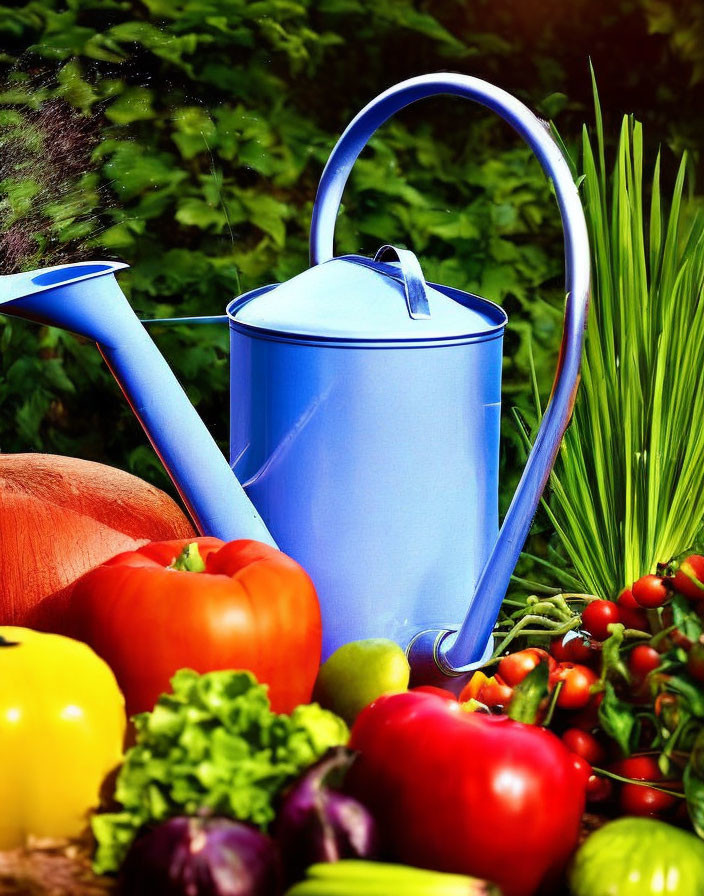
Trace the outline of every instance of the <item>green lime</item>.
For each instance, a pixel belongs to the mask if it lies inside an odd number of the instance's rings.
[[[377,638],[354,641],[339,647],[321,666],[316,683],[313,698],[323,706],[339,715],[351,726],[362,709],[382,694],[403,692],[408,688],[410,669],[405,653],[399,645],[388,639]]]

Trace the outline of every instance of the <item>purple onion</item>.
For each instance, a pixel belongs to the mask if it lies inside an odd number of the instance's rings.
[[[307,867],[316,862],[332,862],[347,858],[373,858],[377,855],[379,838],[376,822],[367,809],[356,799],[331,789],[330,784],[340,785],[354,755],[344,747],[330,749],[319,762],[304,773],[285,794],[272,832],[280,846],[284,864],[289,880],[301,879]]]
[[[224,818],[175,817],[164,822],[140,836],[134,841],[125,859],[120,876],[120,892],[128,896],[235,896],[278,896],[282,890],[280,862],[277,846],[270,838],[250,826]]]

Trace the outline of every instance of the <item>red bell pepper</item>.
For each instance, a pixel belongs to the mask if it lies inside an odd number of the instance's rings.
[[[586,777],[562,742],[552,732],[505,717],[463,711],[460,705],[428,694],[410,692],[380,697],[359,715],[352,730],[350,746],[360,752],[348,776],[351,792],[371,809],[385,834],[391,858],[422,867],[470,875],[496,882],[505,896],[531,896],[539,886],[558,878],[577,842],[585,801]]]
[[[124,552],[87,573],[75,586],[63,623],[66,633],[86,642],[110,665],[124,694],[129,715],[152,709],[160,694],[170,690],[170,679],[178,669],[188,667],[202,673],[222,669],[247,669],[268,686],[272,710],[285,713],[310,699],[320,660],[322,629],[319,605],[312,581],[297,563],[278,550],[256,541],[242,540],[225,543],[212,536],[147,544],[135,551]]]

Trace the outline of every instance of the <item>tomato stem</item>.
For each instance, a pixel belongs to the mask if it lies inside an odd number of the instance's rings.
[[[679,798],[685,798],[685,794],[678,791],[674,791],[658,786],[657,782],[638,780],[622,776],[604,769],[593,766],[592,771],[596,774],[622,782],[651,788],[672,796]]]
[[[670,626],[662,629],[656,634],[651,638],[650,644],[655,648],[662,641],[672,632],[678,628],[677,623]]]
[[[554,622],[544,616],[529,614],[517,622],[495,649],[490,660],[483,665],[489,665],[494,662],[501,656],[508,646],[522,631],[526,634],[534,632],[527,627],[531,624],[537,624],[545,626],[537,633],[554,636],[565,633],[579,625],[579,617],[575,616],[567,621]]]
[[[564,681],[559,681],[551,694],[550,701],[546,715],[541,724],[546,728],[550,725],[556,708],[558,697],[564,685]]]

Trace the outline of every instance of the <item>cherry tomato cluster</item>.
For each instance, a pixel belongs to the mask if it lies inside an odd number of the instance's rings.
[[[494,713],[507,710],[518,687],[539,664],[547,665],[547,694],[540,703],[536,723],[550,724],[573,754],[575,765],[586,777],[588,800],[604,811],[632,815],[673,817],[684,808],[684,801],[673,794],[682,792],[682,780],[663,780],[652,738],[662,729],[676,731],[682,711],[678,695],[667,690],[675,653],[689,678],[704,685],[704,636],[694,644],[674,624],[673,598],[678,593],[692,602],[691,609],[704,620],[704,556],[690,555],[666,575],[645,575],[620,592],[616,600],[591,600],[581,613],[581,629],[552,639],[548,650],[531,646],[502,657],[492,676],[481,670],[475,672],[459,695],[460,702],[475,701]],[[616,740],[604,733],[599,714],[609,676],[609,663],[621,669],[611,696],[646,720],[637,741],[639,752],[624,759]],[[615,641],[608,658],[605,643],[614,632],[613,623],[621,623],[627,630],[624,641]],[[682,772],[665,762],[670,777]]]
[[[654,755],[644,753],[606,763],[608,770],[615,778],[592,774],[588,777],[587,796],[590,803],[604,803],[610,800],[615,801],[621,814],[638,816],[661,817],[670,813],[679,801],[670,788],[682,789],[679,781],[665,781]],[[592,734],[580,729],[567,729],[561,737],[568,748],[590,766],[603,764],[607,757],[606,747]],[[618,782],[618,778],[628,779]]]
[[[647,610],[657,609],[665,606],[675,593],[681,593],[690,600],[704,600],[704,556],[691,555],[679,564],[674,576],[665,576],[649,574],[641,577],[628,588],[623,589],[615,602],[607,600],[596,600],[589,603],[582,613],[583,628],[595,641],[604,641],[609,635],[609,624],[620,622],[627,628],[648,632]]]
[[[496,674],[488,678],[480,669],[475,673],[460,694],[459,701],[464,702],[474,699],[492,709],[503,709],[510,703],[514,688],[541,662],[547,663],[549,687],[551,693],[558,684],[562,685],[555,701],[558,708],[570,710],[584,709],[593,699],[592,688],[598,680],[596,673],[586,665],[568,660],[560,660],[554,655],[538,647],[530,647],[504,657],[500,660]]]

